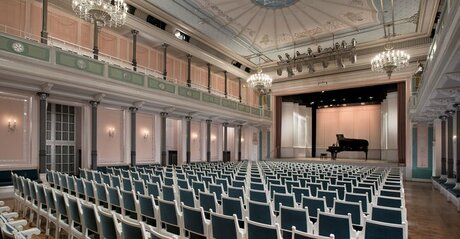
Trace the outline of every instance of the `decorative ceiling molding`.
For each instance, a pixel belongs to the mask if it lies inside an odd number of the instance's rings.
[[[456,87],[452,88],[440,88],[436,89],[438,93],[439,93],[445,96],[454,98],[458,96],[460,96],[460,87]]]
[[[446,73],[446,76],[448,80],[459,81],[460,83],[460,72],[449,72],[451,73]]]

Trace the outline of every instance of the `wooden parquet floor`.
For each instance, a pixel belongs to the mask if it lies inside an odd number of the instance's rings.
[[[440,192],[432,188],[432,183],[409,182],[405,182],[405,193],[407,214],[409,229],[409,239],[460,239],[460,213],[456,211],[455,206],[448,202],[444,196],[440,194]]]
[[[405,192],[407,213],[409,228],[409,239],[460,239],[460,213],[456,211],[455,207],[447,201],[445,197],[441,195],[439,191],[432,189],[432,183],[410,182],[405,182]],[[40,235],[33,238],[40,239],[53,238],[51,237],[46,237],[43,233]],[[11,200],[4,200],[6,204],[12,206],[14,202]],[[65,233],[61,233],[61,238],[66,238]],[[44,225],[42,225],[42,230],[44,229]]]

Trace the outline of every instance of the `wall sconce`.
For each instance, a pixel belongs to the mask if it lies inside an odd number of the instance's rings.
[[[216,136],[215,135],[211,135],[211,140],[213,143],[216,139]]]
[[[17,124],[17,122],[18,121],[14,120],[9,119],[8,122],[8,132],[14,132],[16,128]]]
[[[198,137],[197,133],[192,133],[191,135],[191,139],[194,140],[196,140]]]
[[[109,137],[113,137],[115,133],[115,128],[111,127],[109,128],[108,129],[108,133]]]
[[[241,138],[241,142],[244,142],[244,138]]]
[[[143,137],[144,139],[148,139],[149,135],[149,131],[148,130],[144,130],[143,133]]]

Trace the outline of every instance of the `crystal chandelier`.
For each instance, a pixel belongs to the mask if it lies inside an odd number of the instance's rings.
[[[94,26],[94,30],[93,49],[94,59],[98,59],[98,55],[99,51],[98,46],[98,34],[101,28],[105,26],[112,27],[118,27],[123,25],[126,21],[128,7],[124,0],[72,0],[72,9],[78,16],[86,21],[91,22]]]
[[[248,86],[252,88],[256,91],[261,95],[265,95],[269,93],[270,93],[271,89],[270,88],[272,85],[272,78],[268,75],[264,73],[262,73],[262,69],[258,66],[257,72],[249,77],[247,80]]]
[[[409,64],[410,55],[401,50],[394,50],[390,43],[385,46],[385,51],[380,53],[374,57],[371,61],[371,67],[372,71],[377,72],[386,72],[386,73],[390,79],[392,72],[397,71],[404,68],[408,66]]]
[[[127,4],[122,0],[72,0],[72,8],[75,13],[81,18],[87,21],[92,23],[96,23],[100,27],[108,26],[111,27],[117,27],[122,25],[125,23],[128,9]]]

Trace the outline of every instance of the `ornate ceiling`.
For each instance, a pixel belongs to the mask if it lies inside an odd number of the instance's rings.
[[[381,5],[379,0],[174,0],[170,1],[148,0],[153,5],[190,26],[195,31],[208,37],[222,46],[255,64],[259,61],[258,54],[262,54],[262,64],[276,61],[278,54],[290,53],[296,51],[305,52],[308,47],[316,48],[318,44],[328,47],[332,45],[332,40],[350,42],[352,38],[356,38],[359,44],[365,44],[384,39],[384,32],[382,26]],[[420,10],[427,4],[425,0],[395,0],[395,31],[398,36],[416,34],[419,21]],[[391,0],[383,0],[386,23],[391,22]]]

